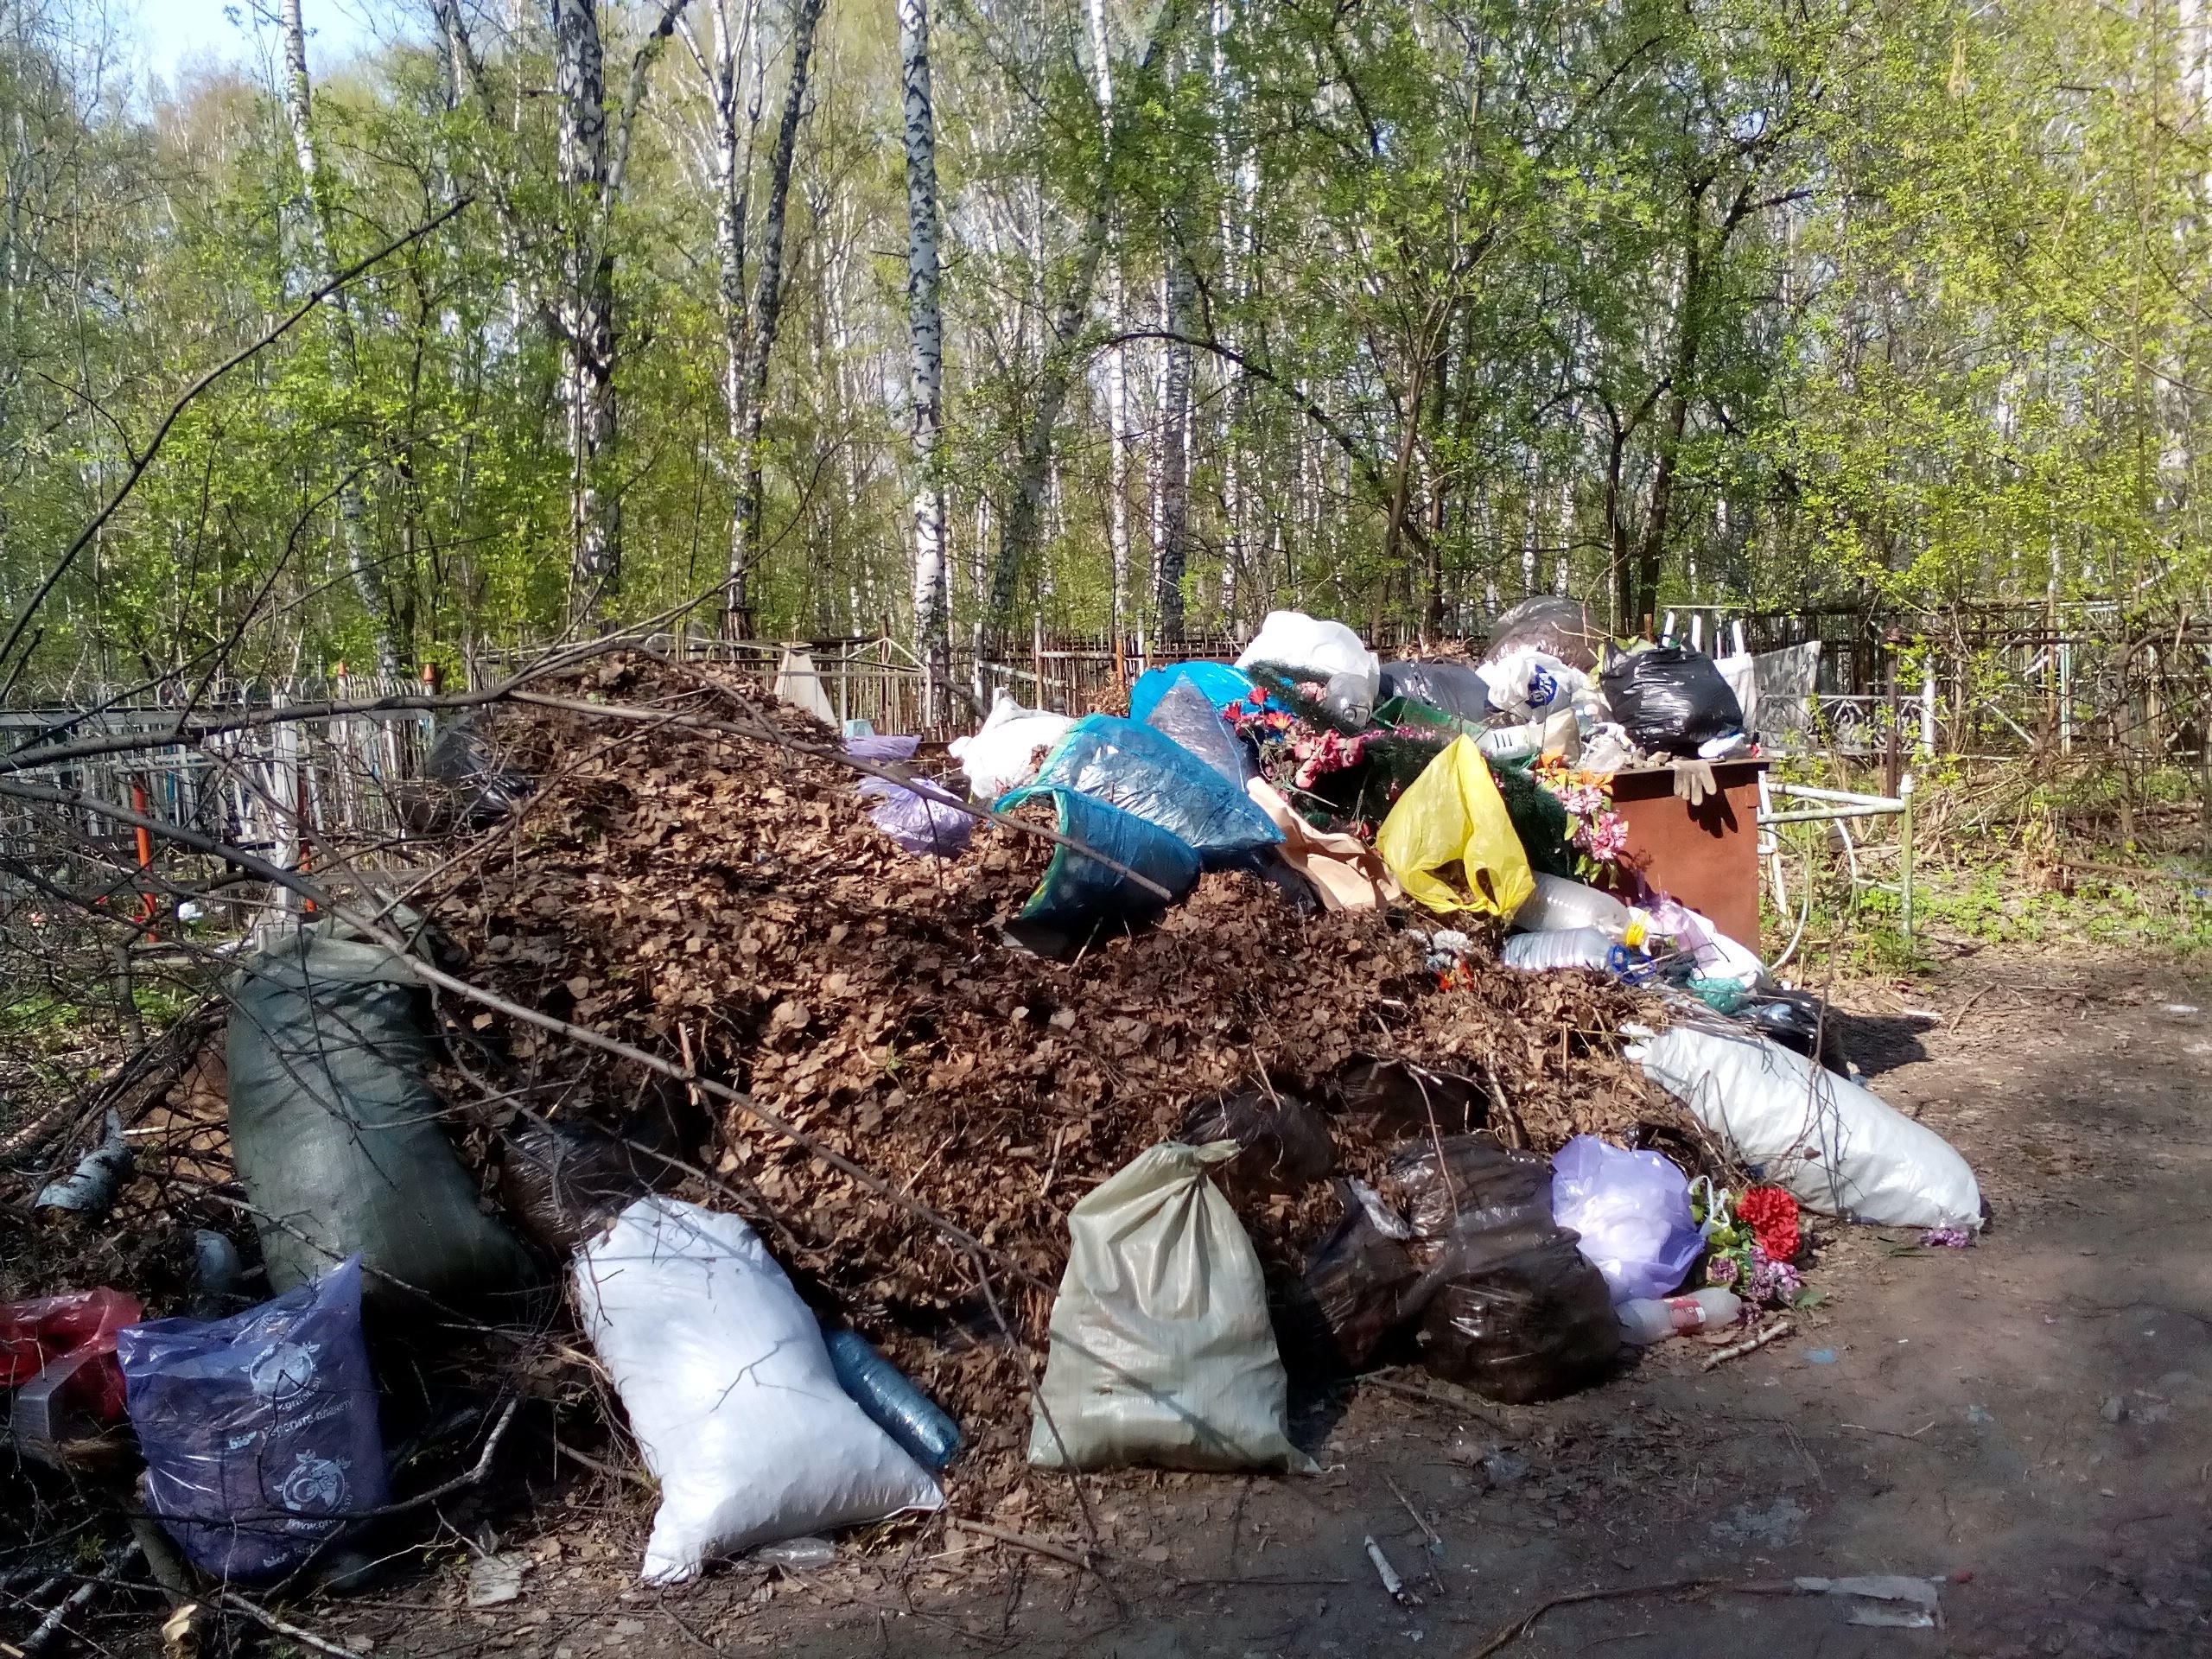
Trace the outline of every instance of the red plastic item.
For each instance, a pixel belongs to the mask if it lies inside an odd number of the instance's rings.
[[[72,1395],[102,1422],[113,1422],[124,1415],[124,1379],[114,1357],[117,1332],[143,1319],[143,1309],[137,1299],[110,1287],[101,1288],[0,1305],[0,1388],[12,1389],[31,1382],[54,1361],[73,1358]]]

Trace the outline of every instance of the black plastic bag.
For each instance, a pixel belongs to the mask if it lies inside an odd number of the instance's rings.
[[[1342,1116],[1365,1120],[1377,1136],[1459,1136],[1483,1127],[1487,1118],[1487,1097],[1471,1081],[1397,1060],[1361,1058],[1344,1065],[1329,1083],[1337,1109]]]
[[[315,1279],[333,1262],[357,1253],[365,1257],[371,1303],[404,1306],[407,1286],[445,1304],[520,1287],[531,1276],[528,1259],[514,1239],[479,1209],[476,1190],[438,1123],[440,1103],[425,1076],[433,1047],[425,994],[409,963],[375,943],[336,936],[327,925],[301,928],[283,943],[245,958],[229,989],[233,1006],[227,1040],[230,1126],[238,1175],[261,1219],[257,1222],[270,1287],[281,1293]]]
[[[1427,1258],[1423,1277],[1406,1293],[1407,1304],[1423,1310],[1420,1341],[1424,1363],[1436,1374],[1497,1401],[1515,1403],[1556,1397],[1600,1381],[1618,1362],[1622,1342],[1611,1299],[1600,1271],[1580,1253],[1576,1234],[1553,1221],[1550,1163],[1541,1157],[1502,1150],[1484,1135],[1463,1135],[1405,1148],[1392,1162],[1389,1185],[1414,1233],[1416,1259]]]
[[[1602,1273],[1580,1253],[1572,1231],[1554,1229],[1550,1236],[1502,1255],[1491,1247],[1493,1241],[1468,1238],[1482,1265],[1470,1268],[1455,1256],[1456,1241],[1410,1294],[1426,1305],[1418,1339],[1424,1364],[1434,1374],[1502,1403],[1522,1403],[1555,1398],[1603,1382],[1618,1367],[1623,1349],[1619,1325]]]
[[[1585,673],[1594,671],[1605,642],[1604,632],[1592,622],[1585,607],[1573,600],[1550,596],[1530,596],[1504,612],[1493,626],[1484,657],[1486,662],[1495,661],[1515,650],[1531,649],[1542,652]]]
[[[1848,1061],[1836,1018],[1815,995],[1800,990],[1764,993],[1738,1007],[1731,1018],[1840,1075],[1849,1076]]]
[[[1743,729],[1744,717],[1738,700],[1709,656],[1679,645],[1662,645],[1614,658],[1604,670],[1599,683],[1612,714],[1637,747],[1653,752],[1689,755],[1707,741]]]
[[[1302,1373],[1332,1376],[1352,1375],[1368,1368],[1388,1339],[1420,1311],[1412,1294],[1421,1274],[1406,1244],[1379,1230],[1361,1204],[1353,1200],[1341,1223],[1309,1255],[1300,1277],[1280,1291],[1274,1316],[1279,1344],[1287,1363]]]
[[[1297,1096],[1249,1089],[1210,1095],[1193,1102],[1185,1115],[1179,1139],[1193,1146],[1232,1140],[1241,1148],[1236,1157],[1216,1171],[1238,1184],[1268,1192],[1290,1193],[1326,1175],[1334,1163],[1335,1148],[1325,1121],[1318,1110]]]
[[[485,830],[511,814],[533,791],[536,780],[527,772],[503,763],[493,749],[476,714],[465,714],[448,724],[437,736],[423,761],[423,777],[442,788],[450,823],[472,831]]]
[[[1479,721],[1488,720],[1495,712],[1490,702],[1488,683],[1469,664],[1445,661],[1395,661],[1382,665],[1381,702],[1402,697],[1430,706],[1463,720]]]

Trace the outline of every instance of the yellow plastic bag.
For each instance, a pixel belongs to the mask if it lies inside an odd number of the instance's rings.
[[[1409,897],[1434,912],[1474,910],[1510,917],[1535,893],[1535,880],[1510,815],[1483,755],[1471,739],[1461,735],[1436,758],[1397,801],[1378,832],[1376,847]]]

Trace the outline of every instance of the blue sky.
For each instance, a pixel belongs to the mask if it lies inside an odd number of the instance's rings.
[[[143,50],[147,67],[172,80],[188,63],[201,56],[219,62],[254,61],[275,43],[274,22],[255,22],[255,0],[137,0],[135,25],[130,27]],[[302,0],[311,71],[318,74],[362,47],[404,31],[412,22],[415,8],[400,0]],[[264,14],[273,19],[276,0],[258,0]],[[240,21],[233,22],[226,12],[235,13]]]

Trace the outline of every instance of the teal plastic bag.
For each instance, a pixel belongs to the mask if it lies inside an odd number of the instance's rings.
[[[1197,881],[1201,869],[1198,853],[1171,832],[1096,798],[1060,785],[1039,784],[1014,791],[998,804],[1006,811],[1030,798],[1049,797],[1055,802],[1058,832],[1149,879],[1173,896],[1163,899],[1096,860],[1065,845],[1058,846],[1045,875],[1019,915],[1020,919],[1070,931],[1111,919],[1141,919],[1155,915],[1187,895]]]
[[[1246,865],[1251,854],[1281,842],[1282,834],[1243,790],[1179,742],[1151,727],[1110,715],[1093,715],[1079,721],[1045,760],[1034,785],[1064,787],[1104,802],[1172,835],[1197,852],[1204,868],[1219,869]]]

